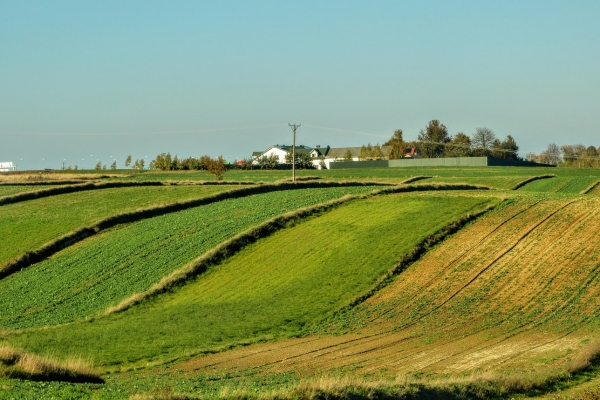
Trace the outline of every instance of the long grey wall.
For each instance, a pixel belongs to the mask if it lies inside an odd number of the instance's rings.
[[[383,160],[332,162],[329,165],[330,169],[351,168],[366,168],[389,167],[431,167],[454,166],[480,167],[483,166],[518,166],[541,167],[553,167],[553,165],[541,164],[525,161],[500,159],[491,157],[457,157],[453,158],[407,159]]]

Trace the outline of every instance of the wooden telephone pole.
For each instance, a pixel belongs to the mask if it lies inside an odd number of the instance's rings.
[[[291,128],[292,126],[293,133],[293,137],[292,156],[292,160],[293,180],[294,184],[295,182],[296,175],[295,172],[295,163],[296,161],[295,156],[295,152],[296,132],[297,128],[301,126],[300,124],[294,124],[296,123],[292,124],[288,124]]]

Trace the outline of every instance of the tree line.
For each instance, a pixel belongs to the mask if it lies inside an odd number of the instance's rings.
[[[571,167],[580,168],[585,167],[600,168],[600,147],[596,148],[594,145],[587,146],[580,144],[567,144],[560,146],[554,143],[550,143],[546,150],[540,153],[527,153],[526,159],[534,162],[550,164],[563,167]]]
[[[415,148],[418,155],[424,158],[490,156],[505,159],[520,160],[518,153],[519,148],[514,138],[510,134],[502,141],[497,137],[492,129],[485,127],[476,128],[475,132],[469,136],[463,132],[459,132],[453,136],[449,134],[447,127],[438,120],[431,120],[424,129],[420,130],[417,140],[411,141],[404,141],[402,129],[398,129],[393,133],[392,137],[381,146],[377,143],[374,147],[370,144],[361,146],[360,158],[364,160],[369,159],[397,159],[405,157],[406,148]],[[382,151],[385,147],[386,152]]]

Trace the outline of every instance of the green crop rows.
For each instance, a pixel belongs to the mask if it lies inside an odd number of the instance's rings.
[[[309,189],[275,192],[229,200],[145,220],[120,229],[115,229],[67,249],[50,259],[40,263],[0,281],[0,291],[3,306],[0,310],[0,326],[13,329],[42,326],[63,323],[90,316],[134,293],[144,291],[170,272],[238,233],[268,219],[294,209],[323,202],[350,193],[363,193],[374,189],[369,187],[351,187],[347,188]]]
[[[46,189],[48,188],[48,186],[38,185],[0,185],[0,197],[10,196],[19,193],[28,192]]]
[[[230,190],[231,186],[153,186],[151,187],[130,187],[95,190],[59,195],[2,206],[0,206],[0,235],[11,240],[3,240],[0,244],[0,264],[4,263],[29,251],[35,250],[44,244],[73,230],[90,225],[103,218],[140,208],[207,196],[226,190]]]

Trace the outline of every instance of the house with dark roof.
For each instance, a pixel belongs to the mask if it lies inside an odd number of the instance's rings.
[[[328,169],[331,162],[342,161],[358,161],[362,159],[387,159],[391,151],[391,146],[380,146],[381,154],[365,154],[365,150],[361,147],[350,147],[332,148],[328,146],[323,147],[318,145],[313,148],[302,145],[298,145],[295,150],[298,153],[308,153],[313,160],[314,168],[321,169],[323,165]],[[258,164],[258,159],[262,157],[275,157],[281,165],[286,163],[286,156],[292,152],[292,146],[282,145],[276,145],[269,147],[266,151],[252,152],[253,164]]]

